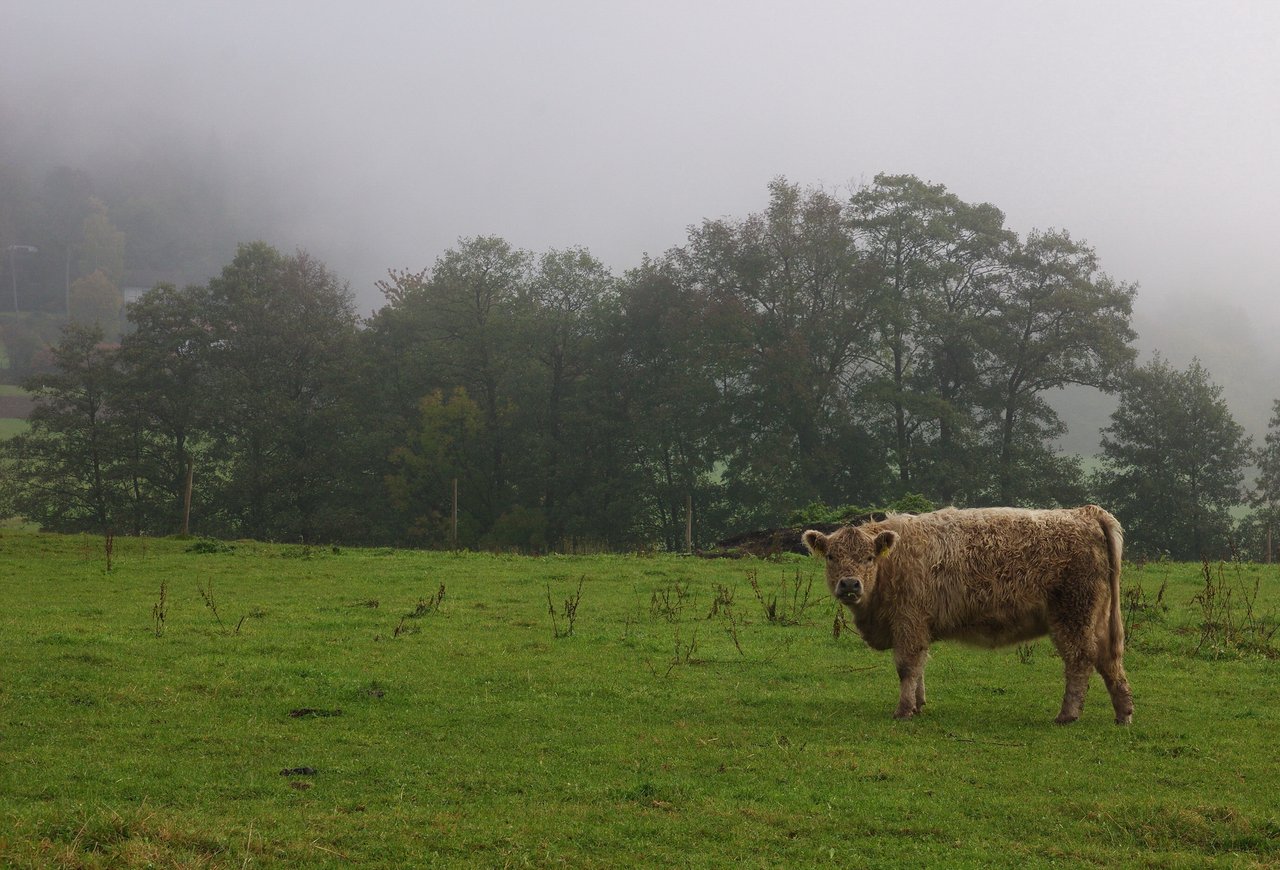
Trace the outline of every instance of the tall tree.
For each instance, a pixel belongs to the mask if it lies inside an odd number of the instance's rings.
[[[1254,523],[1258,540],[1252,548],[1268,561],[1280,540],[1280,398],[1273,402],[1272,414],[1263,443],[1252,457],[1259,470],[1251,495],[1250,502],[1255,509]],[[1271,550],[1266,549],[1269,538]]]
[[[114,531],[120,519],[118,512],[124,498],[119,479],[119,434],[108,403],[115,383],[114,351],[102,345],[102,333],[98,328],[68,324],[61,342],[53,348],[54,371],[29,378],[24,384],[36,402],[30,417],[30,431],[3,443],[14,490],[13,504],[18,513],[52,531]]]
[[[865,361],[875,375],[864,394],[887,422],[900,488],[905,491],[924,489],[943,503],[956,500],[973,488],[965,457],[976,425],[976,398],[986,338],[996,306],[992,282],[1014,237],[1003,225],[1003,213],[989,204],[967,204],[940,184],[929,184],[911,175],[877,175],[873,183],[855,193],[850,204],[853,226],[864,250],[865,270],[877,300],[874,338],[863,345]]]
[[[1186,560],[1217,556],[1225,552],[1231,528],[1229,509],[1243,502],[1243,470],[1251,458],[1250,441],[1222,398],[1222,389],[1196,359],[1183,371],[1176,370],[1158,355],[1149,364],[1133,370],[1119,392],[1120,402],[1101,441],[1104,472],[1098,476],[1098,489],[1125,525],[1134,551]]]
[[[605,313],[614,296],[614,279],[605,266],[583,248],[543,253],[526,287],[527,308],[522,328],[535,365],[526,367],[530,392],[525,394],[525,403],[538,405],[531,416],[534,455],[523,458],[535,473],[534,493],[537,498],[537,509],[545,514],[550,541],[560,541],[570,524],[569,503],[587,482],[582,476],[589,471],[574,457],[587,443],[596,413],[586,402],[583,386],[597,360]]]
[[[1047,440],[1064,431],[1056,414],[1041,398],[1045,392],[1071,384],[1086,385],[1110,392],[1117,388],[1119,375],[1129,366],[1135,353],[1130,344],[1136,337],[1129,324],[1136,287],[1117,282],[1099,271],[1096,252],[1064,231],[1033,232],[1012,251],[998,285],[996,329],[989,330],[992,435],[1000,461],[995,496],[999,504],[1014,504],[1023,499],[1042,503],[1054,490],[1061,490],[1063,466],[1046,446]]]
[[[738,369],[726,381],[735,430],[726,474],[738,498],[748,509],[742,520],[775,521],[788,510],[819,498],[851,500],[871,497],[883,484],[882,463],[870,435],[857,424],[850,408],[862,375],[859,357],[869,330],[873,302],[841,202],[823,190],[803,189],[780,178],[771,183],[768,209],[740,221],[708,221],[690,233],[689,243],[679,255],[681,278],[709,298],[716,318],[715,336]],[[752,517],[749,504],[769,492],[768,512]]]
[[[287,258],[261,242],[242,246],[233,261],[208,286],[206,310],[209,325],[208,360],[212,389],[217,398],[208,425],[228,466],[228,478],[222,490],[221,510],[244,535],[313,541],[331,534],[354,514],[343,498],[352,469],[347,432],[355,420],[349,408],[357,321],[350,292],[323,264],[303,252]]]
[[[603,420],[613,420],[619,429],[590,447],[602,472],[611,475],[612,495],[603,499],[615,535],[630,532],[637,542],[659,540],[670,550],[683,547],[686,500],[691,500],[695,516],[695,539],[706,540],[718,530],[725,511],[725,487],[716,466],[732,451],[731,408],[726,384],[729,374],[722,335],[717,335],[716,304],[684,280],[671,260],[649,260],[627,273],[620,285],[620,301],[606,354],[605,389],[600,401]]]
[[[209,375],[209,328],[204,313],[205,288],[196,286],[180,289],[168,284],[159,284],[127,307],[127,318],[133,327],[122,339],[119,355],[121,377],[116,406],[129,423],[135,440],[130,462],[136,503],[146,503],[144,524],[149,531],[168,535],[181,530],[188,472],[198,467],[202,480],[193,492],[194,512],[206,535],[227,530],[211,525],[205,511],[217,473],[207,455],[207,424],[216,401]],[[151,495],[144,500],[143,489]]]
[[[413,350],[412,364],[427,372],[427,376],[402,368],[395,376],[402,387],[397,398],[403,416],[412,420],[417,402],[433,388],[451,392],[460,385],[481,410],[483,428],[480,435],[487,458],[478,491],[470,492],[479,522],[487,528],[515,502],[507,454],[512,438],[509,413],[516,399],[516,381],[525,364],[531,361],[519,341],[522,304],[530,278],[530,255],[495,237],[467,238],[438,258],[430,272],[392,274],[392,280],[381,285],[396,315],[376,318],[376,325],[390,342],[383,347],[402,346]]]

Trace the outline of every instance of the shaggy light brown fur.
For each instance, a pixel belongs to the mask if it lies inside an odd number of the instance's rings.
[[[1132,721],[1132,696],[1122,662],[1124,631],[1119,597],[1123,533],[1115,517],[1093,504],[1074,509],[1032,510],[1011,508],[949,509],[918,515],[890,515],[886,520],[841,529],[829,535],[810,529],[802,537],[810,551],[825,558],[828,590],[851,610],[858,630],[872,649],[893,649],[901,687],[896,718],[910,718],[925,706],[924,670],[928,648],[933,641],[951,639],[992,648],[1050,635],[1064,663],[1066,688],[1057,723],[1074,722],[1080,715],[1091,670],[1097,668],[1108,689],[1118,725]]]

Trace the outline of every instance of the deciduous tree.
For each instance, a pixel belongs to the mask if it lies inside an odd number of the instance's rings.
[[[1101,441],[1104,468],[1098,479],[1098,489],[1125,526],[1131,548],[1136,552],[1166,554],[1175,559],[1215,558],[1225,554],[1231,527],[1229,509],[1243,501],[1243,472],[1251,457],[1250,441],[1222,398],[1222,391],[1196,359],[1182,372],[1157,355],[1146,365],[1131,371],[1120,391],[1120,400]]]
[[[882,454],[851,409],[863,376],[860,358],[870,331],[874,301],[841,202],[828,193],[776,179],[770,184],[768,209],[743,220],[708,221],[691,232],[688,244],[677,255],[681,279],[708,299],[712,333],[725,365],[724,398],[733,427],[725,474],[734,499],[743,506],[742,522],[775,522],[790,509],[815,500],[875,500],[884,483]]]
[[[116,379],[114,351],[103,345],[100,329],[70,324],[64,330],[62,341],[53,349],[54,371],[32,377],[24,384],[36,401],[30,417],[30,431],[13,438],[3,444],[13,492],[13,506],[18,513],[48,530],[113,532],[120,520],[119,509],[126,499],[119,480],[121,450],[119,433],[109,405]]]
[[[998,284],[996,328],[989,330],[991,401],[990,443],[996,448],[999,462],[994,501],[1001,504],[1045,503],[1046,497],[1062,489],[1064,468],[1046,444],[1064,430],[1057,416],[1041,397],[1049,390],[1076,383],[1112,392],[1135,355],[1131,345],[1136,336],[1129,324],[1136,287],[1116,282],[1099,270],[1095,251],[1063,231],[1033,232],[1010,253]]]
[[[234,260],[207,286],[208,368],[214,397],[208,424],[228,474],[219,489],[221,511],[243,534],[254,537],[313,540],[336,533],[355,512],[343,497],[349,488],[351,440],[347,436],[357,420],[351,408],[356,317],[349,289],[320,262],[302,252],[286,258],[264,243],[242,245]]]
[[[850,205],[854,230],[864,252],[865,272],[877,302],[873,335],[864,336],[863,353],[873,376],[864,395],[884,423],[901,490],[924,489],[941,502],[961,500],[976,488],[972,459],[983,358],[996,309],[993,279],[1000,271],[1014,235],[1003,227],[1003,214],[991,204],[968,204],[941,185],[926,183],[913,175],[881,175],[854,195]]]

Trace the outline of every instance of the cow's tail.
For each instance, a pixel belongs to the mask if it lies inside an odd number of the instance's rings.
[[[1125,634],[1122,611],[1120,583],[1123,547],[1123,530],[1118,521],[1109,513],[1098,507],[1098,517],[1106,543],[1108,556],[1111,602],[1109,636],[1111,652],[1114,661],[1123,658]]]

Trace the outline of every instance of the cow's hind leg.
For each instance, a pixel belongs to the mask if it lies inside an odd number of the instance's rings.
[[[918,712],[924,703],[923,669],[927,656],[927,647],[915,645],[895,645],[894,656],[896,669],[900,680],[900,698],[893,717],[900,719],[910,718]]]
[[[1118,657],[1114,656],[1109,646],[1100,644],[1099,654],[1095,665],[1109,692],[1115,713],[1116,724],[1126,725],[1132,723],[1133,707],[1132,694],[1122,662]]]

